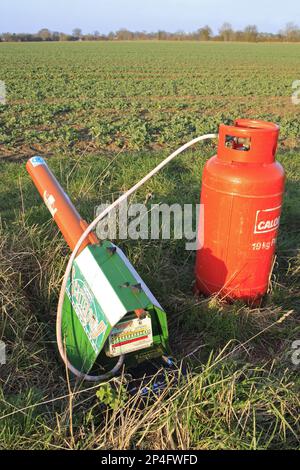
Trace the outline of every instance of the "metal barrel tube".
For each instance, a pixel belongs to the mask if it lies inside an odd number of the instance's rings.
[[[33,157],[26,163],[26,168],[34,183],[62,234],[70,248],[73,251],[78,241],[86,229],[88,225],[82,218],[61,186],[45,162],[41,157]],[[97,238],[92,232],[83,243],[78,254],[88,245],[100,243]]]

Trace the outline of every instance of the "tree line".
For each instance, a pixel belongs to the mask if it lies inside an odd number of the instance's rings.
[[[182,31],[173,32],[173,33],[161,30],[156,32],[137,31],[133,32],[125,28],[106,34],[101,34],[98,30],[92,33],[84,34],[80,28],[75,28],[71,34],[54,31],[44,28],[34,34],[28,33],[13,33],[7,32],[0,34],[0,42],[22,42],[45,41],[118,41],[149,40],[186,41],[184,40],[203,41],[222,41],[227,42],[231,41],[258,42],[270,41],[279,42],[300,42],[300,28],[295,24],[291,22],[287,23],[284,28],[277,33],[259,32],[256,25],[248,25],[242,30],[234,30],[230,23],[225,22],[220,28],[217,34],[214,34],[211,28],[207,25],[200,28],[197,31],[189,33]]]

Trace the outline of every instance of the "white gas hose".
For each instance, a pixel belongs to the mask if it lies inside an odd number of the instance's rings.
[[[62,313],[63,305],[67,283],[72,269],[73,263],[80,249],[82,244],[89,235],[96,227],[98,223],[114,209],[142,186],[151,178],[168,164],[172,160],[188,148],[201,141],[218,138],[216,134],[207,134],[194,139],[182,146],[169,156],[130,189],[124,193],[108,207],[97,216],[94,220],[87,228],[78,241],[75,248],[70,257],[63,280],[60,292],[57,311],[56,330],[57,342],[60,355],[68,369],[76,376],[81,379],[94,382],[99,382],[107,380],[115,375],[121,368],[124,362],[124,355],[120,356],[116,366],[108,372],[102,375],[92,376],[94,375],[86,375],[75,368],[68,360],[63,342],[61,329],[62,323]]]

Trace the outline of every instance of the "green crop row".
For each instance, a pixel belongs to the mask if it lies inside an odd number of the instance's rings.
[[[275,121],[281,125],[281,139],[294,139],[299,135],[300,107],[294,106],[291,100],[293,81],[300,78],[299,44],[253,44],[145,43],[11,44],[0,44],[0,80],[5,81],[7,92],[7,105],[0,105],[0,155],[25,155],[34,153],[36,148],[42,153],[53,153],[60,147],[73,149],[80,152],[92,143],[92,148],[116,150],[120,148],[137,149],[159,145],[176,145],[199,133],[216,131],[220,122],[231,122],[237,117],[251,117]]]

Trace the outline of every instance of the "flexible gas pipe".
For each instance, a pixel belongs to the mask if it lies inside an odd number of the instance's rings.
[[[179,148],[169,156],[130,189],[124,193],[115,201],[111,205],[101,212],[87,228],[78,241],[73,252],[68,262],[66,270],[61,287],[58,304],[57,313],[56,328],[57,342],[60,355],[65,364],[74,375],[81,379],[94,382],[99,382],[107,380],[117,374],[124,362],[124,355],[120,356],[118,361],[114,368],[104,374],[95,376],[82,373],[71,364],[66,355],[65,348],[63,343],[61,327],[62,325],[62,312],[66,288],[69,277],[72,269],[73,263],[80,249],[82,244],[89,235],[96,227],[98,223],[114,209],[142,186],[151,178],[162,169],[179,154],[200,141],[217,138],[217,134],[206,134],[192,140]]]

